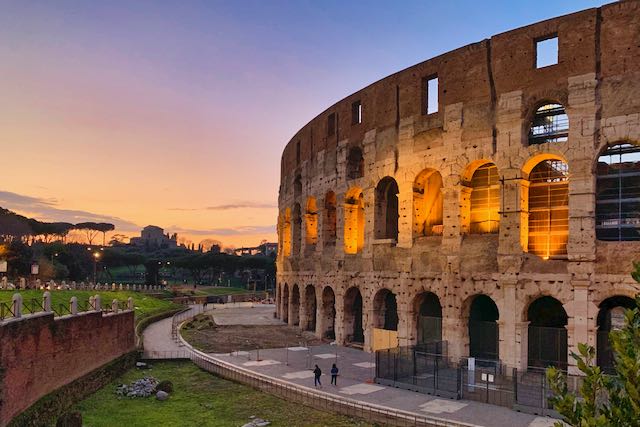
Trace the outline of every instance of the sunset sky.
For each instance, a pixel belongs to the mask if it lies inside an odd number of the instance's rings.
[[[436,55],[516,27],[605,3],[600,1],[365,1],[122,1],[54,1],[0,0],[0,206],[43,220],[76,222],[87,221],[114,222],[117,232],[135,236],[144,225],[155,224],[197,242],[212,237],[228,245],[256,245],[262,238],[275,241],[280,160],[283,147],[297,129],[334,102],[385,76]]]

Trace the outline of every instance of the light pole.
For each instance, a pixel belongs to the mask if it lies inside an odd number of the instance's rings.
[[[97,279],[97,264],[100,257],[100,252],[97,252],[97,251],[93,253],[94,264],[93,275],[93,284],[96,285]]]

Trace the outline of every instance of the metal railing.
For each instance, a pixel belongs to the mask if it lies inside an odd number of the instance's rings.
[[[397,426],[430,427],[470,427],[474,425],[420,414],[357,400],[320,391],[261,374],[235,365],[195,349],[184,340],[179,334],[179,328],[182,323],[198,314],[202,313],[202,309],[193,309],[175,315],[171,329],[175,328],[175,338],[185,350],[175,352],[176,355],[186,355],[199,367],[218,376],[244,384],[287,400],[329,412],[335,412],[348,416],[356,417],[372,423],[379,423]],[[155,352],[149,352],[152,357]],[[174,352],[168,352],[169,356]]]

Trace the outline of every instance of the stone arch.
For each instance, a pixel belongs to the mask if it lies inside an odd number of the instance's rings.
[[[301,195],[302,193],[302,178],[300,174],[299,174],[295,176],[293,188],[294,188],[294,199],[298,199]]]
[[[286,323],[288,323],[289,315],[289,288],[287,283],[286,282],[283,286],[282,297],[282,306],[281,310],[282,316],[282,320]]]
[[[291,254],[291,240],[292,236],[291,223],[291,208],[286,208],[284,212],[283,219],[282,232],[282,236],[281,238],[283,247],[282,251],[283,257],[289,257]]]
[[[437,171],[433,169],[425,169],[418,174],[415,179],[413,185],[413,234],[414,238],[423,236],[442,235],[443,217],[443,196],[442,192],[443,182],[441,174]]]
[[[309,331],[316,331],[316,313],[317,309],[316,294],[315,287],[312,285],[306,285],[304,293],[304,300],[306,317],[304,326],[302,325],[303,329]]]
[[[357,286],[348,288],[344,295],[344,330],[345,338],[347,343],[353,343],[364,344],[364,313],[363,308],[364,306],[362,294]]]
[[[461,224],[463,232],[471,234],[497,233],[499,228],[500,192],[500,178],[497,167],[493,162],[486,160],[476,160],[467,166],[462,176],[461,201]]]
[[[289,324],[296,326],[298,326],[300,322],[300,318],[299,314],[300,312],[300,292],[298,284],[294,284],[291,290],[290,315]]]
[[[376,328],[388,330],[397,331],[399,322],[397,295],[387,288],[382,288],[376,292],[373,298],[373,327]]]
[[[619,329],[624,326],[624,313],[626,309],[632,309],[636,307],[635,300],[627,296],[619,295],[614,295],[602,301],[599,305],[599,309],[597,319],[597,342],[596,347],[597,363],[605,372],[614,373],[614,359],[609,337],[610,331]]]
[[[374,228],[374,234],[376,239],[393,239],[397,241],[398,235],[398,229],[399,207],[398,198],[399,190],[397,182],[391,177],[387,176],[380,180],[375,190]]]
[[[322,291],[321,308],[321,325],[320,333],[322,338],[335,339],[336,337],[335,332],[336,310],[336,298],[334,290],[331,286],[325,286]]]
[[[442,306],[439,298],[434,292],[428,291],[424,291],[415,296],[412,305],[413,313],[415,318],[416,338],[416,344],[418,345],[442,341]]]
[[[499,310],[494,300],[489,296],[485,294],[476,294],[467,300],[469,310],[468,317],[469,356],[483,360],[499,360],[499,328],[498,324],[499,316]]]
[[[527,344],[528,352],[528,368],[538,369],[553,366],[567,370],[568,340],[567,333],[568,315],[561,302],[552,296],[540,296],[531,302],[527,308],[528,334]]]
[[[630,185],[630,182],[637,180],[636,176],[640,171],[640,145],[625,141],[619,142],[607,145],[598,154],[595,167],[596,182],[595,209],[595,223],[596,239],[604,241],[635,241],[640,240],[640,213],[637,208],[637,200],[640,196],[640,188],[636,185]]]
[[[324,203],[323,234],[323,245],[335,245],[337,233],[336,234],[337,226],[337,200],[336,195],[333,191],[329,191],[325,194]]]
[[[358,253],[363,249],[365,238],[364,234],[365,230],[365,220],[364,199],[362,190],[357,187],[353,187],[345,194],[344,215],[344,249],[345,253],[352,254]]]
[[[364,176],[364,160],[363,153],[361,148],[357,146],[350,148],[347,157],[347,168],[346,173],[347,179],[351,180],[360,178]]]
[[[314,250],[318,240],[318,210],[316,200],[314,196],[308,196],[306,205],[305,222],[305,244],[306,249]]]
[[[528,252],[546,259],[554,258],[561,259],[566,259],[567,251],[569,220],[569,171],[568,164],[561,158],[554,154],[546,153],[530,158],[523,167],[523,173],[527,179],[522,184],[522,198],[526,201],[527,223],[526,227],[522,223],[521,228],[523,248]]]
[[[292,227],[291,225],[292,233],[292,251],[295,256],[299,256],[300,252],[302,240],[302,219],[301,208],[299,203],[295,203],[292,214]]]
[[[529,119],[527,133],[528,137],[527,141],[529,145],[535,145],[564,142],[568,142],[569,128],[569,117],[563,104],[557,101],[545,100],[537,103],[532,113],[528,115]]]

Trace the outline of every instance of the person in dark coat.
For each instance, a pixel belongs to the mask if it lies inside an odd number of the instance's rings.
[[[320,386],[321,389],[322,385],[320,379],[322,372],[318,365],[315,365],[315,368],[313,372],[314,374],[314,386],[316,387]]]
[[[331,369],[331,384],[335,386],[337,386],[337,378],[339,370],[338,369],[335,363],[334,363]]]

